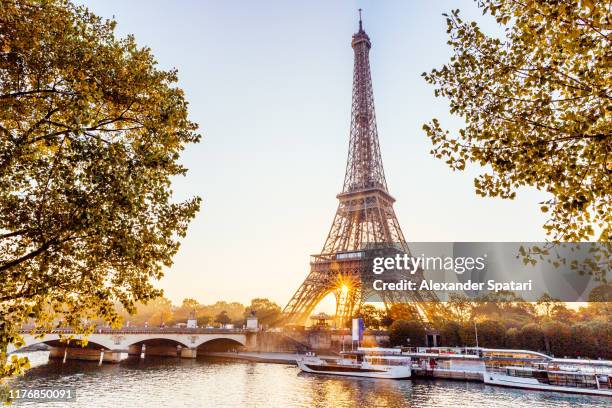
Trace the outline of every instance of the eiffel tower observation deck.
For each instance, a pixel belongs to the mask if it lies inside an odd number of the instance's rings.
[[[363,27],[360,8],[359,30],[352,37],[351,45],[354,51],[354,63],[351,120],[348,158],[342,192],[337,195],[339,204],[330,230],[321,253],[312,256],[310,273],[284,309],[282,319],[285,324],[296,325],[304,324],[318,303],[331,292],[336,296],[335,326],[342,327],[360,307],[368,289],[362,286],[361,276],[371,265],[371,250],[375,249],[380,253],[410,253],[393,208],[394,198],[389,194],[382,161],[378,137],[369,59],[369,52],[372,46],[370,39]],[[414,292],[410,298],[396,299],[382,299],[387,308],[394,302],[409,302],[415,305],[415,317],[426,318],[425,302],[435,302],[435,294],[428,292]]]

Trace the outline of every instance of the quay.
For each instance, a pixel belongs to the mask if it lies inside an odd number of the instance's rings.
[[[270,352],[240,352],[207,352],[201,353],[201,356],[261,363],[283,364],[290,365],[297,365],[296,360],[302,356],[296,353]],[[447,379],[469,381],[483,382],[483,376],[482,372],[467,371],[440,369],[434,369],[432,370],[419,367],[412,367],[412,376],[415,378],[428,379]],[[333,360],[339,356],[330,354],[328,355],[319,355],[324,360]]]
[[[207,357],[211,357],[260,363],[267,363],[293,365],[297,365],[296,360],[302,356],[295,353],[271,352],[205,352],[200,355]],[[483,382],[483,376],[482,372],[466,371],[442,369],[434,369],[432,370],[419,367],[412,367],[412,376],[415,378],[430,379],[448,379],[470,381]],[[320,355],[319,357],[324,360],[333,360],[339,356],[330,354],[328,355]]]

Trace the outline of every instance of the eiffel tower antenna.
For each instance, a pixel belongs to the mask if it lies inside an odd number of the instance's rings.
[[[342,191],[337,196],[339,203],[334,220],[320,254],[311,256],[311,271],[283,311],[282,320],[285,324],[303,325],[318,303],[331,292],[336,296],[335,327],[343,327],[359,308],[369,289],[361,286],[361,274],[367,271],[369,257],[373,248],[390,252],[410,254],[407,244],[393,209],[394,198],[389,194],[381,157],[376,121],[369,58],[371,40],[363,29],[361,12],[359,8],[359,31],[353,35],[351,44],[354,52],[353,86],[348,158]],[[412,292],[409,298],[396,299],[384,298],[386,308],[395,302],[415,302],[415,317],[427,321],[427,310],[417,305],[433,304],[437,299],[432,292]]]
[[[359,13],[359,30],[360,32],[363,31],[362,20],[362,9],[360,8],[358,9]]]

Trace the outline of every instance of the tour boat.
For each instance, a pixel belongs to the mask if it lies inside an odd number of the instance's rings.
[[[411,377],[411,358],[399,355],[390,355],[377,353],[373,353],[363,350],[356,350],[358,351],[341,352],[341,357],[332,362],[322,359],[311,353],[297,360],[297,364],[302,371],[310,373],[332,375],[375,378],[388,379],[406,379]]]
[[[484,376],[484,381],[486,384],[526,389],[536,390],[586,394],[591,395],[612,396],[612,373],[602,373],[577,370],[572,371],[562,370],[556,365],[552,365],[545,368],[509,366],[503,372],[486,372]]]

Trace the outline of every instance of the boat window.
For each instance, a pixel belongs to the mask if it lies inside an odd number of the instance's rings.
[[[534,376],[534,372],[530,370],[525,370],[509,368],[507,370],[507,375],[516,377],[529,378],[533,378]]]
[[[398,366],[403,365],[409,365],[410,361],[410,359],[389,359],[382,357],[367,357],[366,359],[370,364],[375,365],[376,365]]]
[[[550,384],[553,385],[569,387],[592,388],[597,388],[597,384],[595,376],[586,374],[578,373],[565,373],[555,372],[548,375]]]

